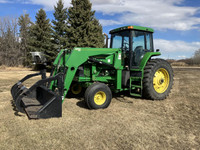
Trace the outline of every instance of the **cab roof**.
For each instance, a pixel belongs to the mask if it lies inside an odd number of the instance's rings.
[[[131,25],[127,26],[125,26],[111,30],[110,33],[110,34],[113,33],[125,30],[137,30],[150,32],[154,32],[155,31],[151,28],[139,26]]]

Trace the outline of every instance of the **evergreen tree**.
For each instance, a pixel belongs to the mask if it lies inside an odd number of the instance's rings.
[[[90,10],[92,9],[92,5],[89,0],[72,0],[72,5],[68,10],[68,20],[69,26],[67,32],[68,38],[69,48],[80,47],[103,47],[104,45],[104,37],[102,33],[102,28],[95,16],[94,17],[95,11]]]
[[[25,15],[21,15],[18,20],[18,24],[20,28],[19,31],[20,29],[20,37],[21,41],[20,44],[20,48],[22,52],[23,58],[23,65],[26,66],[30,65],[31,61],[30,53],[28,52],[30,52],[28,48],[28,41],[30,38],[30,27],[32,23],[30,19],[29,14],[23,14]]]
[[[102,32],[102,27],[98,20],[95,18],[92,20],[92,27],[90,35],[91,41],[91,47],[96,47],[100,48],[104,47],[104,36]]]
[[[29,47],[32,52],[37,51],[42,52],[44,53],[46,57],[48,62],[53,62],[57,53],[56,51],[52,50],[52,31],[50,21],[51,20],[47,19],[46,12],[42,9],[40,9],[36,15],[36,20],[35,24],[31,26],[30,31],[31,38],[29,44],[30,47]]]
[[[66,33],[67,27],[67,8],[64,8],[64,4],[62,0],[59,0],[57,4],[57,6],[54,6],[54,10],[55,10],[54,14],[55,20],[52,21],[53,25],[54,25],[53,28],[54,29],[53,36],[53,41],[55,49],[67,48],[67,37]]]

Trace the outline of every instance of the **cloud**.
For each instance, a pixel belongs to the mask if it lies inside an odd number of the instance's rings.
[[[157,29],[161,30],[166,29],[181,30],[186,31],[184,30],[196,29],[199,24],[200,26],[200,18],[194,16],[200,9],[200,7],[194,7],[180,6],[180,4],[184,3],[184,0],[91,0],[93,5],[93,9],[106,15],[115,15],[115,18],[111,20],[110,19],[106,20],[102,19],[99,21],[105,26],[120,24],[134,24],[144,26],[148,26]],[[34,4],[41,5],[47,10],[53,10],[53,6],[56,4],[56,0],[28,0],[28,3]],[[64,0],[65,6],[70,7],[70,0]]]
[[[120,22],[113,20],[107,20],[101,19],[99,20],[102,25],[104,26],[113,25],[117,25],[122,24]]]
[[[103,4],[101,5],[108,4],[115,4],[119,2],[121,0],[91,0],[92,3],[96,5],[100,5]]]
[[[13,1],[9,0],[0,0],[0,3],[13,3]]]
[[[183,55],[182,56],[178,56],[178,58],[183,59],[185,59],[187,57]]]
[[[193,42],[177,41],[176,40],[174,41],[167,40],[161,39],[154,39],[154,48],[156,49],[160,49],[161,53],[165,56],[171,57],[175,59],[186,58],[187,58],[191,57],[194,52],[200,48],[200,42]]]
[[[95,2],[98,0],[93,0],[94,2],[93,7],[96,11],[101,12],[104,14],[108,15],[121,14],[112,21],[117,21],[121,23],[122,24],[135,24],[144,26],[148,26],[161,30],[165,29],[186,30],[195,29],[197,25],[200,25],[200,18],[194,16],[197,14],[200,9],[200,7],[195,7],[179,6],[185,1],[181,0],[124,0],[119,1],[116,3],[112,2],[115,0],[108,0],[108,5],[105,1],[105,4],[101,3],[101,5],[96,5]]]
[[[183,41],[172,41],[161,39],[154,39],[154,45],[155,45],[154,47],[163,50],[161,51],[170,52],[193,52],[198,49],[200,48],[200,42],[191,42],[191,43]]]
[[[45,10],[50,11],[51,11],[55,8],[54,7],[56,4],[58,0],[28,0],[24,3],[28,4],[41,5],[43,6]],[[71,0],[63,0],[66,7],[69,7],[70,5]]]
[[[169,29],[187,31],[185,30],[197,29],[200,24],[200,18],[195,16],[200,12],[200,7],[181,6],[185,0],[91,0],[93,5],[93,9],[100,13],[107,16],[108,19],[109,15],[111,19],[106,20],[101,18],[101,22],[104,26],[115,25],[133,24],[138,25],[151,27],[157,30],[164,30]],[[20,3],[18,2],[37,5],[43,5],[44,9],[50,11],[54,9],[54,5],[56,4],[57,0],[25,0],[27,1],[21,0],[0,0],[0,3],[12,3],[10,2]],[[71,0],[63,0],[66,7],[69,7]]]

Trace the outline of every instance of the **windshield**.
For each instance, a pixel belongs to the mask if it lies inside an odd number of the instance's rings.
[[[128,51],[129,49],[129,36],[130,32],[128,31],[123,31],[121,32],[120,32],[112,34],[112,42],[111,47],[114,48],[121,48],[123,50]]]

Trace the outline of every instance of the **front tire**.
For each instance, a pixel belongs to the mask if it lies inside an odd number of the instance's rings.
[[[112,93],[110,89],[106,84],[100,83],[95,83],[91,85],[87,88],[87,89],[85,93],[85,101],[87,105],[90,109],[96,109],[107,108],[110,104],[112,97]]]
[[[171,65],[166,61],[162,59],[153,59],[149,61],[145,67],[144,71],[143,88],[143,94],[144,98],[155,100],[161,100],[166,99],[166,98],[169,94],[172,88],[173,82],[173,71]]]

